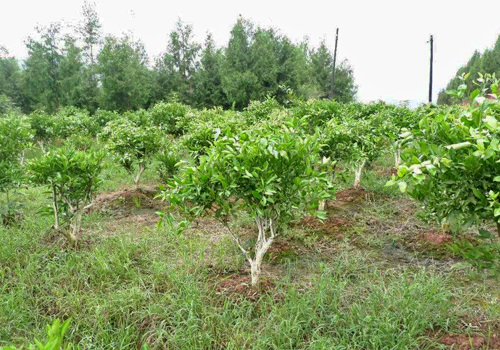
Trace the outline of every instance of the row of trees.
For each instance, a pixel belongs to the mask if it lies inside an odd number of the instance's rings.
[[[196,110],[180,103],[159,103],[149,109],[122,113],[99,110],[93,115],[82,109],[67,107],[52,115],[38,111],[21,117],[15,114],[0,117],[0,154],[6,161],[0,171],[0,192],[12,193],[22,184],[44,185],[50,189],[52,204],[43,211],[54,217],[54,229],[65,236],[70,244],[76,246],[81,236],[82,217],[90,207],[99,185],[104,156],[103,147],[127,171],[137,187],[145,170],[156,167],[162,183],[169,184],[161,196],[187,213],[197,216],[214,211],[239,246],[251,266],[252,284],[257,285],[264,255],[288,221],[299,212],[315,212],[324,219],[324,203],[334,192],[331,181],[336,173],[333,169],[338,162],[345,170],[352,168],[356,175],[355,186],[359,186],[362,170],[383,152],[391,149],[392,134],[398,135],[411,118],[389,118],[393,114],[409,115],[418,113],[404,108],[379,103],[367,105],[359,103],[344,104],[329,100],[291,100],[287,109],[272,98],[263,101],[253,101],[241,112],[219,108]],[[239,232],[232,232],[231,217],[243,209],[255,218],[258,235],[255,247],[251,249],[242,245]],[[43,151],[36,159],[24,160],[24,152],[38,143]],[[14,206],[11,211],[0,216],[9,219],[5,224],[17,224],[17,211]],[[171,212],[161,214],[165,220],[172,219]],[[8,196],[7,201],[15,204],[18,197]]]
[[[65,106],[74,106],[87,109],[92,113],[99,108],[119,111],[134,110],[148,107],[158,101],[174,98],[182,102],[199,108],[217,106],[240,109],[246,107],[251,100],[262,100],[269,96],[275,97],[280,103],[284,102],[288,90],[292,89],[298,96],[309,98],[322,98],[328,95],[333,64],[332,54],[323,41],[318,48],[313,48],[306,41],[296,44],[276,29],[256,26],[249,20],[239,17],[232,29],[227,47],[218,47],[209,33],[203,45],[194,40],[193,27],[178,20],[174,30],[169,34],[166,51],[154,60],[150,61],[142,42],[133,38],[131,34],[118,37],[103,35],[101,23],[94,5],[86,3],[83,8],[83,20],[70,28],[57,24],[37,28],[38,35],[27,39],[28,58],[22,61],[10,56],[6,48],[0,49],[0,113],[16,107],[27,113],[39,108],[51,112]],[[354,82],[352,67],[344,60],[336,70],[335,98],[345,103],[354,100],[357,88]]]
[[[496,76],[500,76],[500,34],[493,47],[484,51],[482,54],[476,50],[468,61],[465,66],[461,67],[447,85],[446,89],[441,91],[438,96],[438,104],[445,104],[462,103],[456,97],[447,93],[447,91],[452,91],[458,89],[459,86],[463,84],[467,87],[466,92],[466,96],[470,95],[477,87],[478,79],[483,79],[482,74],[495,74]],[[469,79],[464,83],[461,77],[466,74],[469,74]]]
[[[423,203],[428,219],[441,222],[446,231],[460,232],[466,226],[494,222],[500,235],[500,215],[498,161],[500,118],[498,79],[486,74],[484,80],[468,99],[472,102],[469,107],[423,106],[415,110],[383,104],[338,103],[334,101],[292,100],[286,109],[274,99],[253,102],[242,113],[220,108],[197,110],[179,103],[160,103],[149,109],[120,114],[100,110],[93,115],[73,107],[66,108],[53,116],[38,112],[21,118],[15,115],[0,117],[0,161],[0,191],[10,194],[25,181],[23,174],[27,173],[32,184],[47,185],[52,191],[54,227],[64,233],[71,244],[78,244],[82,215],[88,207],[99,181],[103,152],[94,150],[105,146],[138,186],[143,171],[157,162],[162,182],[168,184],[160,196],[189,214],[196,216],[212,213],[223,223],[251,266],[252,284],[258,284],[262,259],[274,240],[292,217],[301,212],[315,212],[324,219],[324,202],[334,194],[333,180],[340,171],[354,173],[354,186],[359,186],[363,169],[385,152],[393,150],[398,173],[390,182]],[[466,240],[454,246],[456,251],[480,267],[496,270],[500,259],[500,245],[495,241],[476,245]],[[247,211],[255,220],[257,237],[254,248],[250,248],[240,242],[241,237],[232,225],[231,217],[242,211]],[[49,150],[38,158],[24,163],[24,154],[33,139]],[[457,99],[465,98],[467,80],[463,78],[464,85],[450,94]],[[492,239],[492,235],[486,230],[480,230],[482,238]],[[161,215],[172,222],[171,211]]]

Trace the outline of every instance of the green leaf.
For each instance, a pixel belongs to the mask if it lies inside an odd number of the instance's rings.
[[[401,182],[398,182],[398,184],[400,191],[404,193],[405,192],[406,192],[407,187],[407,183],[403,181],[399,181]]]
[[[476,89],[471,93],[470,98],[470,100],[473,101],[480,93],[480,89]]]
[[[489,127],[490,129],[495,130],[497,129],[498,123],[498,122],[494,116],[488,115],[483,120]]]
[[[327,218],[327,213],[323,210],[318,210],[316,215],[318,219],[322,220],[320,221],[325,221]]]
[[[494,212],[494,216],[496,217],[500,216],[500,206],[499,208],[495,208]]]

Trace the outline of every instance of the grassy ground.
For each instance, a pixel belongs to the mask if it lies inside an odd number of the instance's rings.
[[[323,224],[312,218],[298,218],[274,245],[267,257],[263,289],[260,294],[246,287],[248,267],[222,227],[210,218],[198,220],[182,232],[175,228],[157,227],[156,211],[164,206],[148,191],[135,191],[126,172],[112,165],[105,170],[102,191],[95,209],[84,220],[84,244],[76,251],[66,246],[64,239],[53,234],[51,217],[40,216],[36,211],[50,200],[41,188],[30,188],[24,191],[26,205],[23,223],[18,227],[0,229],[0,345],[21,344],[34,338],[44,339],[45,324],[56,318],[73,318],[67,339],[85,349],[140,349],[144,343],[153,349],[500,349],[500,291],[498,280],[478,275],[466,268],[458,268],[460,261],[451,255],[445,245],[451,239],[436,228],[425,224],[416,217],[417,205],[393,188],[383,187],[390,176],[390,157],[379,161],[362,179],[365,190],[349,190],[350,177],[341,184],[344,188],[328,206],[328,220]],[[251,219],[243,215],[233,225],[250,236],[253,227]],[[149,169],[144,176],[143,188],[155,189],[155,172]]]

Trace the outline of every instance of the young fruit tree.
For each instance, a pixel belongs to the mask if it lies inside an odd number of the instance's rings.
[[[387,121],[387,135],[392,144],[392,149],[394,157],[394,165],[396,169],[401,163],[401,150],[408,141],[412,130],[418,127],[418,123],[422,116],[421,110],[411,110],[405,106],[393,106],[387,107],[382,111],[380,112]]]
[[[28,116],[29,123],[33,131],[35,140],[40,146],[43,152],[45,149],[45,145],[55,139],[56,135],[56,121],[55,117],[49,114],[39,110],[35,111]]]
[[[177,145],[175,145],[166,139],[162,140],[162,146],[158,153],[156,157],[157,165],[157,174],[159,179],[162,183],[166,183],[172,179],[178,172],[178,166],[181,161],[180,153]]]
[[[188,213],[197,216],[213,211],[216,217],[223,223],[250,265],[252,286],[256,287],[259,283],[264,255],[288,221],[302,210],[316,211],[319,201],[330,197],[331,187],[324,172],[317,170],[320,144],[319,135],[307,135],[303,133],[305,119],[285,119],[281,127],[267,123],[257,125],[248,130],[239,132],[231,136],[226,136],[216,139],[207,154],[200,157],[200,164],[195,167],[186,168],[182,174],[170,183],[170,189],[163,192],[162,196],[173,204],[181,207]],[[237,232],[233,231],[230,222],[240,209],[246,211],[256,222],[256,241],[252,252],[244,247]],[[325,212],[317,212],[319,218],[324,217]]]
[[[494,222],[500,236],[500,162],[500,103],[498,103],[498,83],[494,82],[488,88],[476,90],[471,96],[470,106],[459,110],[453,109],[422,118],[418,129],[413,131],[412,140],[406,147],[402,154],[403,163],[398,169],[398,177],[394,176],[388,185],[397,183],[402,191],[407,191],[410,195],[423,203],[430,217],[453,230],[459,230],[471,225],[475,225],[485,221]],[[480,93],[489,92],[489,99],[482,97]]]
[[[163,102],[159,102],[150,108],[151,119],[153,124],[161,129],[165,132],[176,137],[184,134],[186,130],[186,126],[193,115],[190,108],[186,105],[176,102],[167,103]]]
[[[108,123],[101,135],[102,138],[107,141],[107,148],[114,154],[116,159],[126,170],[132,177],[135,185],[137,188],[144,172],[151,163],[161,146],[161,137],[159,128],[144,126],[140,126],[130,120],[122,118],[122,119],[113,120]]]
[[[387,124],[385,118],[377,114],[373,114],[369,119],[355,119],[347,117],[342,120],[334,119],[330,120],[322,130],[323,146],[321,151],[321,155],[326,158],[333,159],[352,167],[354,171],[355,177],[353,186],[356,188],[360,187],[362,172],[365,167],[380,156],[387,146],[386,132]]]
[[[24,183],[23,168],[23,155],[25,150],[31,146],[32,134],[30,127],[25,118],[15,115],[11,116],[0,117],[0,192],[6,193],[6,205],[0,208],[0,217],[3,223],[9,225],[14,223],[20,214],[19,211],[19,203],[12,199],[12,194]]]
[[[99,177],[102,167],[102,161],[104,157],[104,152],[88,151],[78,151],[68,147],[51,150],[29,164],[32,182],[35,184],[49,186],[52,194],[52,211],[55,221],[54,228],[64,234],[70,244],[75,246],[79,243],[82,217],[86,208],[91,202],[97,188],[101,181]],[[65,219],[62,224],[60,218]]]

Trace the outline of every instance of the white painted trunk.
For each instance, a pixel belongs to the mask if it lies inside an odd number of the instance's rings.
[[[261,267],[262,265],[263,258],[265,254],[271,245],[274,238],[270,238],[266,240],[258,240],[255,246],[255,255],[254,259],[249,259],[251,270],[251,281],[252,287],[258,287],[262,271]]]
[[[318,210],[323,210],[321,211],[325,210],[326,205],[326,201],[322,200],[324,201],[320,201],[318,208]],[[324,164],[328,163],[329,159],[330,158],[324,157],[323,156],[322,163],[323,164]]]
[[[398,146],[394,151],[395,163],[395,168],[397,168],[401,163],[401,150]]]
[[[256,222],[259,233],[258,238],[255,245],[255,257],[252,259],[248,259],[250,264],[251,270],[251,279],[252,287],[258,287],[260,282],[262,261],[267,251],[271,245],[273,241],[275,236],[274,223],[273,219],[261,218],[257,217]],[[269,231],[268,237],[266,237],[267,231]]]
[[[80,234],[81,224],[82,220],[83,210],[77,210],[77,211],[73,213],[73,217],[71,219],[69,231],[66,232],[66,237],[68,241],[71,245],[76,246],[78,243]]]
[[[252,287],[256,287],[259,285],[261,273],[261,265],[257,263],[252,260],[250,261],[251,269],[251,283]]]
[[[322,210],[321,211],[325,210],[326,205],[326,201],[324,200],[322,201],[320,201],[318,208],[318,210]]]
[[[251,275],[251,281],[252,287],[258,287],[260,281],[262,270],[262,262],[265,254],[271,245],[276,235],[274,218],[269,218],[256,217],[256,224],[258,228],[258,237],[254,248],[255,252],[254,257],[243,247],[239,239],[231,230],[230,225],[225,225],[233,239],[237,244],[239,248],[245,256],[250,265]]]
[[[55,223],[54,228],[55,230],[59,230],[59,220],[57,198],[56,191],[54,187],[52,191],[53,206]]]
[[[366,161],[362,161],[358,166],[355,171],[355,176],[354,187],[356,188],[360,187],[360,184],[362,171]]]
[[[135,186],[138,187],[140,180],[142,175],[145,170],[145,166],[141,164],[140,166],[139,164],[139,169],[135,179],[134,180]]]

